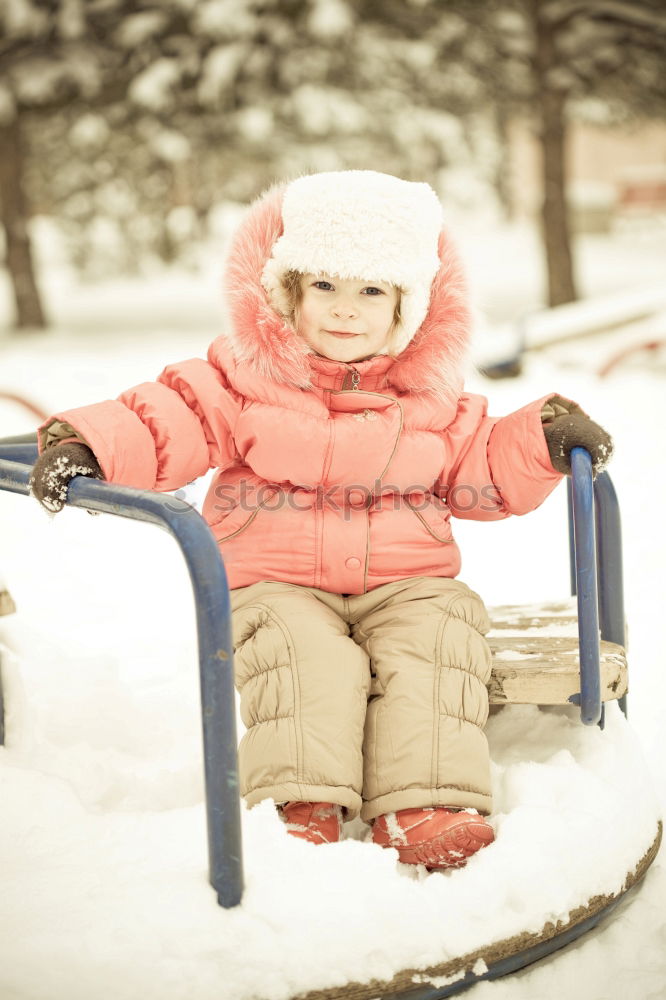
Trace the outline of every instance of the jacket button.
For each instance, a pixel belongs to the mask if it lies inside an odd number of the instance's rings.
[[[346,560],[345,564],[346,568],[352,570],[356,570],[360,568],[361,564],[360,560],[355,557],[351,557]]]

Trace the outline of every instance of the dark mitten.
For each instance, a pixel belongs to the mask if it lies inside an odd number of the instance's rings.
[[[39,457],[33,468],[30,481],[31,492],[47,511],[54,513],[61,511],[67,499],[67,490],[70,480],[77,475],[83,475],[100,479],[104,478],[102,471],[91,449],[83,443],[71,442],[51,447]]]
[[[577,404],[558,396],[553,396],[544,407],[542,414],[544,432],[551,462],[555,470],[565,475],[571,475],[571,452],[574,447],[579,446],[587,450],[591,456],[594,477],[605,468],[613,454],[613,443],[609,434],[599,425],[590,419]]]

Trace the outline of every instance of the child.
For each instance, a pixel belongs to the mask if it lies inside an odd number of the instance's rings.
[[[319,845],[339,840],[343,816],[371,822],[373,842],[397,849],[401,861],[434,869],[457,867],[493,840],[488,746],[483,730],[488,714],[489,620],[480,597],[456,579],[461,564],[450,526],[450,515],[489,521],[535,509],[569,470],[570,449],[581,444],[591,452],[597,472],[611,455],[611,438],[574,403],[551,393],[502,419],[486,416],[486,399],[463,391],[462,370],[469,337],[469,311],[460,266],[441,223],[441,206],[431,187],[366,170],[308,175],[270,191],[251,208],[232,246],[226,282],[234,330],[211,344],[207,361],[195,359],[167,367],[155,382],[142,384],[109,401],[57,414],[40,427],[40,457],[33,472],[32,491],[49,511],[61,509],[70,477],[79,473],[145,489],[174,490],[214,468],[218,469],[202,509],[224,556],[232,592],[236,679],[246,731],[239,750],[242,793],[250,805],[272,797],[292,834]]]

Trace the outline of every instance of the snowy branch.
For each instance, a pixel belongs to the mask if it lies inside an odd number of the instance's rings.
[[[553,29],[558,30],[569,24],[574,19],[583,18],[611,23],[621,27],[645,29],[663,36],[666,31],[666,19],[663,6],[650,8],[636,4],[623,3],[618,0],[600,0],[592,4],[588,2],[569,2],[563,1],[544,5],[541,16]]]

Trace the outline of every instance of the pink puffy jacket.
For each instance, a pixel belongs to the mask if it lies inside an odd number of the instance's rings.
[[[469,314],[459,262],[444,232],[440,239],[441,269],[434,282],[428,315],[410,345],[396,358],[381,355],[349,366],[314,355],[269,303],[260,282],[261,271],[281,230],[282,188],[275,188],[252,207],[232,246],[226,280],[234,331],[213,341],[206,361],[196,358],[168,366],[156,381],[137,385],[116,399],[56,414],[39,429],[42,447],[49,427],[66,424],[91,446],[108,481],[146,489],[172,491],[216,468],[203,511],[223,555],[231,589],[263,580],[278,580],[344,594],[360,594],[388,582],[421,575],[455,577],[460,569],[459,551],[452,537],[450,516],[488,520],[529,512],[541,503],[562,477],[551,466],[541,423],[541,407],[552,393],[503,418],[488,417],[485,397],[463,392],[462,368],[469,337]]]

